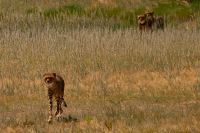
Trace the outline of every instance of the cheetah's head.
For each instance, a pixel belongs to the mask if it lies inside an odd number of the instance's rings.
[[[139,15],[137,16],[138,22],[138,23],[142,25],[146,23],[146,19],[145,21],[146,17],[145,15]]]
[[[148,11],[146,12],[145,13],[146,17],[153,17],[154,16],[154,12],[152,11]]]
[[[43,75],[43,79],[45,83],[45,84],[49,84],[53,83],[56,78],[56,73],[46,73]]]

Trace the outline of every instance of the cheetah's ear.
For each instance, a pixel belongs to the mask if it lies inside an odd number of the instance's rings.
[[[44,73],[43,76],[44,77],[48,74]]]
[[[54,77],[56,77],[56,73],[52,73]]]

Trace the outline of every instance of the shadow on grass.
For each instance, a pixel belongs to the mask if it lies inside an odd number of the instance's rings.
[[[70,122],[79,122],[80,120],[79,119],[75,117],[70,115],[65,115],[67,116],[62,116],[61,118],[57,119],[57,122],[72,123]]]

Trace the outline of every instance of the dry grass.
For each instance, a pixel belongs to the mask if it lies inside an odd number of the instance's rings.
[[[152,34],[143,34],[140,36],[137,31],[130,29],[113,31],[95,28],[87,29],[81,28],[68,31],[48,28],[38,31],[33,28],[24,32],[16,28],[14,31],[4,30],[0,32],[0,96],[0,132],[12,133],[17,132],[28,132],[32,133],[36,132],[40,133],[47,132],[124,132],[200,132],[200,100],[199,78],[200,52],[200,35],[199,31],[193,30],[177,30],[168,28],[165,32],[155,32]],[[56,122],[56,119],[50,126],[47,122],[48,106],[47,93],[41,82],[41,75],[48,71],[53,71],[61,74],[64,78],[66,82],[66,89],[65,98],[68,102],[68,107],[65,111],[64,115],[68,118],[65,122]],[[69,119],[69,115],[79,120],[75,121]]]

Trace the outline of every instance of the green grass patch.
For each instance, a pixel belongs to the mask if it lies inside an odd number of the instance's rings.
[[[143,7],[140,7],[136,9],[135,10],[135,15],[143,14],[145,11],[146,10],[145,7],[141,6]]]
[[[199,13],[200,11],[200,1],[198,0],[193,0],[192,4],[191,2],[191,7],[194,12],[198,11]]]
[[[101,20],[102,22],[106,22],[107,24],[112,25],[111,27],[115,29],[119,27],[128,27],[134,25],[135,25],[136,20],[135,19],[135,12],[134,10],[130,10],[118,7],[114,7],[100,6],[93,8],[89,8],[82,6],[78,4],[74,4],[70,5],[66,5],[62,7],[58,8],[51,8],[44,11],[43,14],[45,17],[50,19],[53,18],[63,18],[60,16],[75,16],[83,18],[89,19],[91,23],[96,21],[93,20]],[[28,11],[31,12],[32,12],[32,10]]]
[[[72,15],[76,15],[80,16],[84,14],[85,10],[84,9],[81,5],[76,4],[72,4],[70,5],[66,5],[62,7],[58,8],[51,8],[44,11],[44,16],[47,17],[51,18],[53,17],[57,17],[63,14]]]
[[[171,18],[175,18],[182,19],[186,18],[192,14],[192,10],[191,10],[190,6],[186,6],[174,1],[173,1],[169,3],[159,3],[157,7],[154,8],[155,13],[159,15],[168,16]]]
[[[83,7],[83,6],[77,4],[73,4],[71,5],[67,5],[59,9],[61,12],[66,12],[64,13],[71,14],[80,15],[84,14],[85,10]]]

